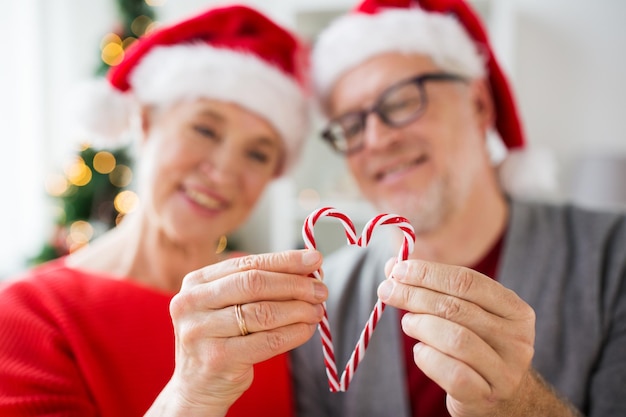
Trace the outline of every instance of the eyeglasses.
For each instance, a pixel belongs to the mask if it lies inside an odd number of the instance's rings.
[[[322,138],[328,142],[336,151],[345,155],[349,155],[360,150],[364,144],[364,132],[369,114],[374,113],[389,127],[402,127],[418,119],[425,111],[427,104],[427,97],[424,86],[427,81],[454,81],[467,82],[466,78],[458,75],[443,73],[429,73],[401,81],[389,87],[381,94],[373,105],[368,109],[346,113],[330,121],[328,125],[322,132]]]

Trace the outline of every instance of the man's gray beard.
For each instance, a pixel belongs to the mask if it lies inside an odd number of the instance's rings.
[[[383,201],[377,205],[381,212],[396,213],[405,217],[410,221],[417,235],[430,232],[438,228],[447,218],[452,211],[455,204],[458,204],[458,194],[456,197],[450,182],[444,178],[440,178],[429,187],[426,192],[420,195],[410,194],[405,195],[398,199]]]

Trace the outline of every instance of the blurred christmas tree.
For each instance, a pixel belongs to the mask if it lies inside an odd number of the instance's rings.
[[[57,200],[56,207],[58,211],[52,236],[37,255],[30,260],[33,265],[59,257],[88,244],[91,239],[116,225],[126,213],[133,209],[137,201],[136,195],[131,191],[126,189],[132,180],[132,164],[129,148],[107,149],[97,149],[86,143],[66,166],[62,175],[51,175],[46,182],[46,189],[49,195]],[[124,56],[124,52],[137,38],[150,30],[155,21],[154,7],[163,4],[164,0],[116,0],[119,17],[119,27],[111,33],[105,35],[100,45],[100,61],[95,75],[104,75],[111,66],[119,65]]]

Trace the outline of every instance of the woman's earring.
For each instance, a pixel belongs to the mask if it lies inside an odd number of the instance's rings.
[[[216,250],[216,254],[220,254],[221,253],[226,249],[228,241],[226,235],[223,235],[219,238]]]

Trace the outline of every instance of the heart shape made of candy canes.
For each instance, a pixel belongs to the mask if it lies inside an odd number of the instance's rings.
[[[415,241],[414,229],[406,218],[393,214],[379,214],[367,222],[360,237],[357,239],[355,226],[348,216],[332,207],[326,207],[315,210],[307,217],[303,225],[302,234],[306,249],[316,249],[313,228],[318,219],[324,216],[333,217],[339,219],[344,227],[348,245],[357,245],[365,248],[369,243],[374,229],[379,226],[386,225],[395,225],[404,233],[404,240],[400,248],[396,261],[406,260],[413,250]],[[363,358],[366,348],[385,307],[384,303],[378,298],[351,355],[339,380],[331,333],[325,303],[323,305],[323,317],[318,327],[321,338],[325,365],[329,384],[330,392],[344,392],[348,390],[349,385],[358,365]],[[315,278],[321,280],[320,270],[313,272]]]

